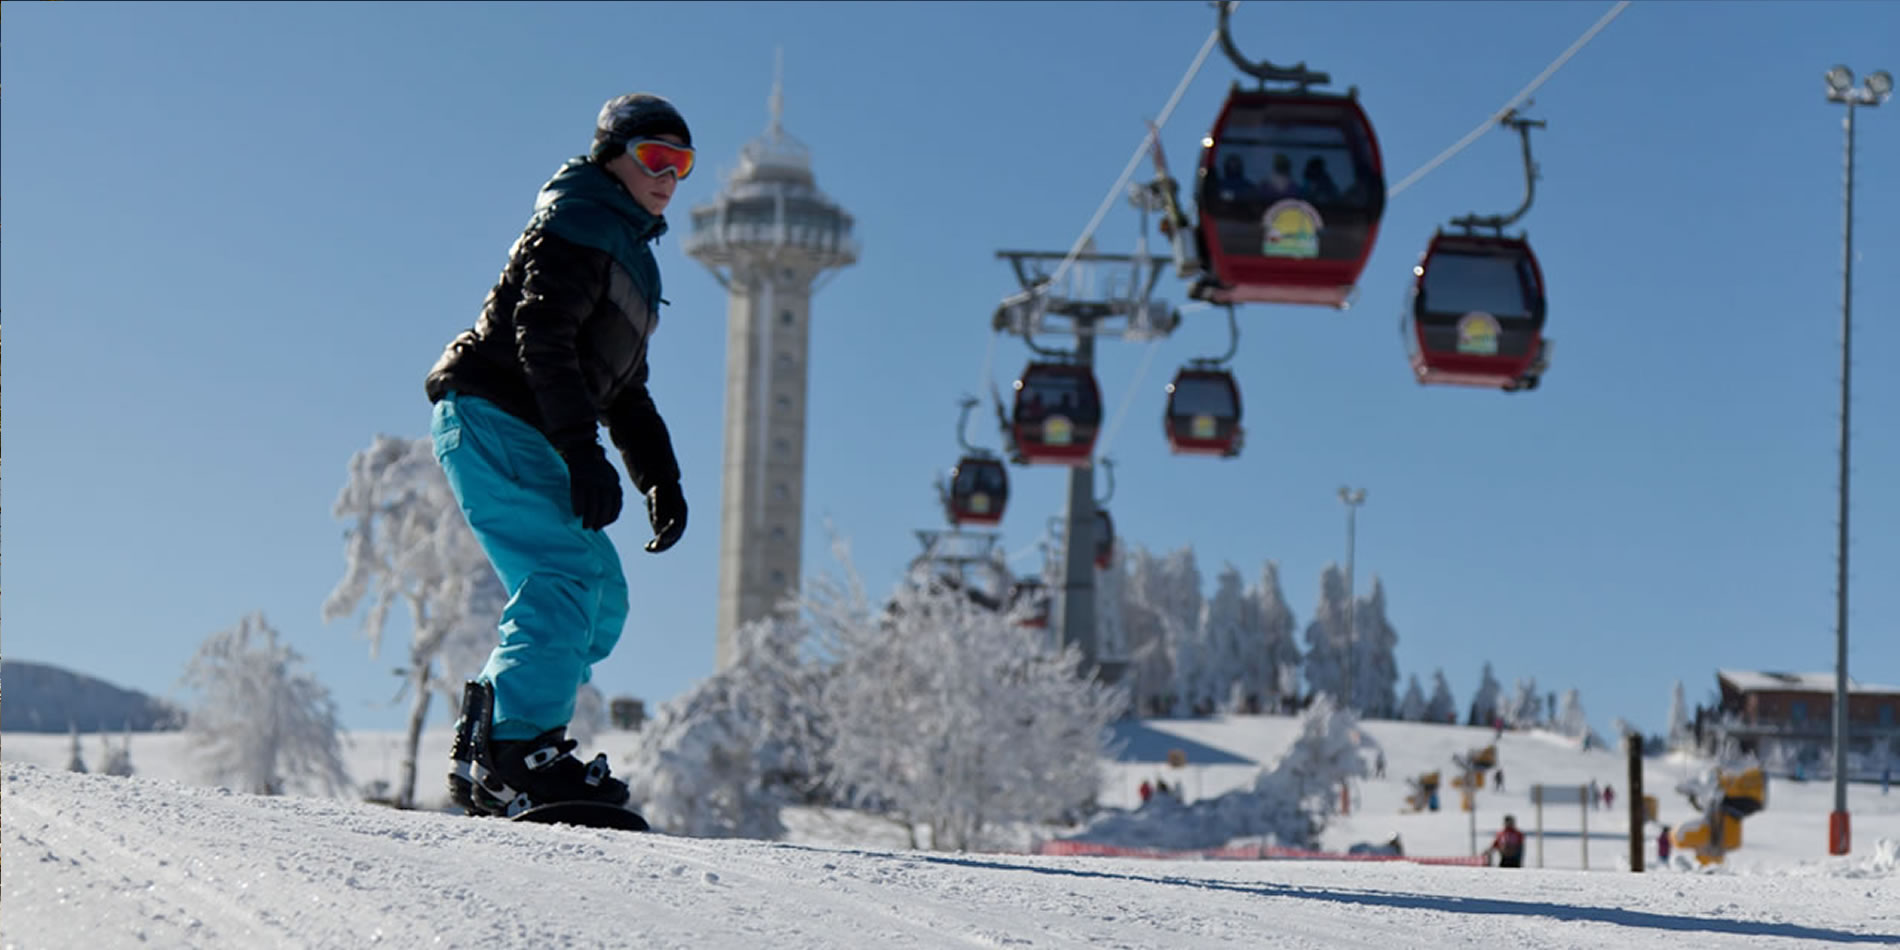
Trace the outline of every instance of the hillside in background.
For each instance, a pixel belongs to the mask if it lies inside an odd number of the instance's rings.
[[[74,728],[81,732],[156,731],[178,728],[184,721],[184,713],[172,705],[137,691],[124,689],[95,678],[53,666],[16,660],[0,660],[0,689],[4,689],[4,702],[0,702],[0,729],[11,732],[65,733]]]

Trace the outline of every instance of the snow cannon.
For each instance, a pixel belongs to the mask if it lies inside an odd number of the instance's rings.
[[[1498,753],[1496,745],[1492,744],[1472,753],[1471,760],[1474,767],[1481,769],[1495,769],[1498,759]],[[1481,780],[1478,787],[1482,787]]]
[[[1720,863],[1728,852],[1739,848],[1742,844],[1741,821],[1764,808],[1767,800],[1767,785],[1765,771],[1757,765],[1734,771],[1716,770],[1700,782],[1687,783],[1679,789],[1687,793],[1692,804],[1703,811],[1703,817],[1682,824],[1673,835],[1678,847],[1694,850],[1698,864],[1705,865]]]
[[[1415,779],[1407,779],[1411,789],[1405,800],[1408,811],[1419,812],[1431,810],[1441,780],[1440,771],[1425,772]]]
[[[1734,774],[1724,773],[1720,775],[1721,789],[1721,807],[1724,812],[1738,820],[1753,814],[1765,807],[1767,796],[1766,774],[1761,767],[1753,767]]]
[[[1738,849],[1742,845],[1741,820],[1724,815],[1718,815],[1713,822],[1705,818],[1692,819],[1677,828],[1672,835],[1677,849],[1693,850],[1699,865],[1721,864],[1726,852]]]

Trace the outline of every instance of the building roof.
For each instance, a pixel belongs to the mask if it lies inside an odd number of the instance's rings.
[[[1718,678],[1726,681],[1737,690],[1744,692],[1767,691],[1786,691],[1832,693],[1835,687],[1835,673],[1797,673],[1762,671],[1717,670]],[[1900,694],[1900,687],[1871,684],[1858,681],[1849,676],[1849,693],[1857,695],[1880,694]]]

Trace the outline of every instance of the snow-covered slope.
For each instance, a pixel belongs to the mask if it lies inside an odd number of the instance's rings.
[[[66,773],[67,736],[5,735],[0,945],[28,947],[544,947],[548,946],[733,947],[1041,946],[1048,947],[1426,946],[1753,947],[1900,944],[1900,797],[1866,785],[1852,788],[1856,851],[1837,859],[1823,848],[1831,791],[1826,783],[1771,782],[1768,809],[1746,820],[1743,849],[1713,873],[1665,869],[1628,874],[1622,810],[1591,812],[1590,872],[1582,872],[1577,809],[1546,809],[1546,859],[1545,871],[1336,862],[1206,862],[902,851],[903,833],[874,818],[804,809],[786,817],[794,842],[721,841],[525,826],[310,797],[260,798],[190,785],[178,735],[134,736],[132,779]],[[1125,760],[1109,765],[1104,803],[1133,805],[1140,779],[1163,775],[1195,798],[1241,785],[1292,741],[1296,720],[1276,716],[1150,721],[1131,728]],[[1399,815],[1406,774],[1447,766],[1450,754],[1491,740],[1488,730],[1369,721],[1361,726],[1386,749],[1388,777],[1363,783],[1352,815],[1336,819],[1323,838],[1332,850],[1401,833],[1412,855],[1468,854],[1468,818],[1446,794],[1441,813]],[[1528,785],[1608,782],[1624,793],[1623,758],[1610,750],[1581,751],[1555,736],[1507,733],[1499,743],[1507,790],[1479,793],[1479,832],[1486,839],[1506,809],[1531,825]],[[346,748],[358,783],[396,775],[398,736],[360,732]],[[1672,785],[1701,763],[1650,760],[1646,779],[1672,824],[1691,814]],[[447,731],[427,734],[420,791],[438,797]],[[1164,765],[1168,748],[1189,752],[1185,770]],[[629,736],[608,732],[599,744],[617,755]],[[99,740],[87,737],[81,750],[94,759]]]
[[[112,948],[419,947],[893,947],[904,946],[1171,947],[1396,947],[1536,946],[1758,948],[1900,943],[1900,878],[1870,859],[1772,875],[1622,874],[1314,862],[1166,862],[904,852],[681,838],[514,824],[314,798],[262,798],[141,778],[115,779],[5,764],[1,939],[7,946]]]

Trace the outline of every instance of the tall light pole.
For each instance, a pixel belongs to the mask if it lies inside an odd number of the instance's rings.
[[[1846,797],[1848,714],[1848,679],[1847,672],[1850,414],[1853,199],[1855,107],[1880,105],[1892,94],[1892,76],[1882,69],[1868,77],[1861,88],[1853,87],[1854,75],[1846,66],[1837,65],[1826,72],[1827,101],[1845,104],[1845,174],[1842,295],[1842,334],[1836,613],[1837,661],[1833,716],[1834,807],[1829,822],[1829,852],[1837,856],[1850,852],[1850,831]]]
[[[1343,667],[1343,687],[1345,694],[1342,700],[1343,708],[1354,709],[1355,685],[1352,677],[1356,635],[1355,617],[1356,603],[1356,591],[1354,583],[1354,555],[1356,528],[1356,509],[1365,502],[1366,494],[1364,488],[1352,489],[1342,485],[1337,493],[1347,507],[1348,519],[1346,578],[1347,591],[1346,650]]]

